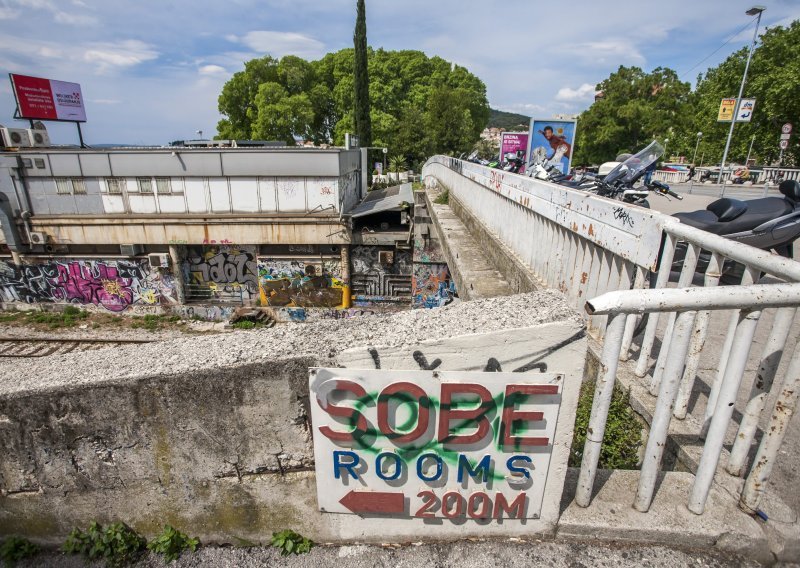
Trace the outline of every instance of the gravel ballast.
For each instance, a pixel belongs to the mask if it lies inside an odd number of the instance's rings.
[[[301,324],[286,324],[267,329],[194,337],[182,337],[150,344],[135,345],[32,359],[0,359],[0,394],[18,394],[54,388],[71,388],[86,384],[125,381],[147,376],[175,374],[241,365],[267,360],[277,360],[289,357],[312,356],[325,365],[335,365],[337,355],[344,350],[358,346],[399,347],[418,344],[423,341],[526,327],[558,321],[583,322],[574,309],[569,306],[561,293],[551,290],[458,303],[432,310],[411,310],[394,314],[365,316],[342,320],[326,320]]]

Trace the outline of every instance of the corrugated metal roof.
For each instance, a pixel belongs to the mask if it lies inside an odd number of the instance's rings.
[[[385,211],[402,209],[403,203],[413,204],[413,192],[411,183],[407,183],[398,186],[394,186],[369,192],[363,201],[350,212],[350,217],[359,217]]]

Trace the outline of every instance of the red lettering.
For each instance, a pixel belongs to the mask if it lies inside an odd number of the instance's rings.
[[[432,491],[426,490],[419,493],[417,496],[423,499],[423,504],[415,514],[414,517],[425,518],[434,518],[435,516],[433,511],[440,501]]]
[[[464,512],[465,501],[461,494],[455,491],[451,491],[444,494],[442,498],[442,513],[445,518],[456,518],[462,516]]]
[[[477,492],[470,495],[467,506],[467,512],[470,517],[474,519],[483,519],[488,518],[492,511],[492,499],[484,492]],[[480,503],[480,509],[477,509],[479,501]]]
[[[377,408],[378,420],[378,427],[381,433],[394,442],[400,444],[414,441],[427,431],[429,423],[430,405],[430,399],[421,387],[407,382],[398,382],[390,385],[383,389],[379,395]],[[406,396],[396,397],[402,402],[406,402],[417,410],[417,423],[415,428],[409,432],[403,433],[393,430],[389,422],[389,401],[392,396],[401,393]]]
[[[508,518],[512,518],[520,519],[525,518],[525,511],[527,503],[526,493],[522,492],[517,497],[510,505],[502,493],[498,493],[496,494],[493,518],[498,519],[502,518],[502,513],[505,512],[508,516]]]
[[[438,429],[438,442],[456,445],[474,443],[483,439],[490,430],[490,424],[486,416],[490,407],[494,408],[493,400],[490,391],[481,385],[473,384],[443,383],[441,387],[440,415]],[[477,395],[479,403],[477,407],[468,409],[451,409],[453,395],[461,393]],[[478,430],[471,434],[463,434],[459,435],[450,433],[450,423],[453,420],[475,421]]]
[[[354,434],[359,433],[363,433],[367,431],[367,420],[357,409],[349,407],[337,406],[332,403],[328,400],[323,401],[318,398],[317,401],[321,408],[331,416],[344,418],[348,419],[349,423],[355,425],[354,429],[348,432],[335,431],[328,426],[321,426],[319,430],[321,434],[334,441],[341,442],[349,442],[354,440]],[[360,399],[368,395],[362,386],[352,381],[339,379],[336,382],[335,390],[343,391],[351,393]]]
[[[558,385],[507,385],[505,394],[501,425],[501,432],[500,441],[503,446],[545,446],[549,444],[549,438],[545,437],[525,436],[515,436],[512,431],[515,421],[533,422],[542,421],[544,416],[542,412],[526,412],[515,410],[516,404],[521,399],[528,395],[549,395],[558,394]]]

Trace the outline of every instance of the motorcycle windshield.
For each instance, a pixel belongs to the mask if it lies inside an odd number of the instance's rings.
[[[620,183],[626,185],[630,185],[643,175],[647,168],[657,161],[664,153],[664,148],[658,142],[653,141],[646,147],[636,154],[630,157],[610,171],[605,177],[604,181],[609,184],[614,183]]]

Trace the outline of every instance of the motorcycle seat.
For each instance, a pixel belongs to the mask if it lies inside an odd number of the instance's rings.
[[[683,223],[719,235],[727,235],[751,230],[762,224],[792,212],[794,208],[788,200],[779,198],[766,198],[753,200],[745,202],[733,199],[724,198],[711,203],[706,210],[673,214]]]

